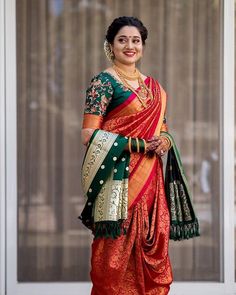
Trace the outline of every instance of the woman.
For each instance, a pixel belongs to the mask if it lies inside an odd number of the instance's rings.
[[[92,247],[91,272],[91,277],[93,284],[92,295],[135,295],[168,294],[172,280],[172,272],[168,252],[168,247],[170,228],[170,216],[164,188],[163,174],[161,157],[166,154],[171,147],[172,141],[167,131],[165,115],[166,107],[166,93],[157,81],[151,77],[139,72],[135,65],[142,56],[148,33],[141,21],[133,17],[119,17],[112,22],[108,29],[104,46],[107,57],[112,61],[113,65],[93,78],[87,92],[82,133],[82,142],[88,146],[83,165],[82,174],[82,182],[87,198],[87,202],[80,217],[85,225],[92,230],[95,236]]]

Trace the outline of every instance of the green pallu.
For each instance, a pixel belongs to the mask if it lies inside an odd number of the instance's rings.
[[[90,140],[84,159],[82,167],[82,185],[87,201],[83,210],[79,217],[85,226],[92,230],[96,238],[101,237],[108,237],[115,238],[126,232],[122,222],[127,219],[128,213],[128,186],[129,166],[130,154],[124,150],[129,138],[116,134],[101,130],[95,130]]]
[[[169,209],[170,217],[170,239],[177,240],[182,240],[191,238],[199,236],[199,223],[194,211],[191,199],[191,195],[189,190],[187,180],[183,168],[179,153],[173,138],[169,133],[165,132],[161,132],[164,136],[168,137],[172,144],[172,146],[168,153],[166,169],[165,178],[165,188],[168,205]]]

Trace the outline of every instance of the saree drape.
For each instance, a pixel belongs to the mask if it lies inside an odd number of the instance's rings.
[[[120,135],[97,129],[96,129],[90,139],[87,149],[82,168],[82,186],[87,198],[87,201],[83,210],[79,218],[81,219],[84,225],[93,231],[95,238],[104,237],[116,238],[125,232],[123,221],[127,219],[128,207],[128,187],[129,165],[130,154],[124,150],[124,149],[128,142],[128,138]]]
[[[92,246],[91,273],[91,277],[93,284],[92,295],[137,295],[168,294],[172,278],[172,272],[168,252],[170,218],[165,194],[162,161],[157,155],[149,156],[139,153],[131,153],[129,167],[128,196],[128,218],[124,221],[127,233],[115,239],[98,238],[94,240]],[[117,134],[148,139],[155,135],[159,135],[162,129],[166,130],[166,126],[163,123],[166,106],[166,94],[157,81],[150,77],[144,81],[152,89],[153,99],[147,99],[147,108],[143,108],[140,102],[133,93],[129,93],[128,97],[121,103],[110,109],[108,113],[102,118],[98,116],[97,122],[101,122],[100,130],[101,129]],[[94,114],[85,115],[84,128],[89,127],[89,121],[94,125]],[[89,120],[93,115],[93,121]],[[109,85],[108,80],[105,85]],[[118,85],[119,88],[123,86]]]

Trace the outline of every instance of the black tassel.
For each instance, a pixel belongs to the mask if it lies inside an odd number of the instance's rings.
[[[174,240],[175,241],[179,241],[195,237],[200,236],[199,229],[199,224],[197,218],[194,222],[186,224],[172,224],[170,227],[170,239]]]
[[[122,235],[122,234],[126,235],[126,230],[123,224],[123,221],[119,220],[121,221],[115,222],[117,221],[110,221],[96,222],[95,225],[94,233],[95,239],[100,238],[110,238],[115,239]]]

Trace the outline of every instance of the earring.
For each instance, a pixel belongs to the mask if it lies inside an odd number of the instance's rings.
[[[111,49],[109,42],[105,39],[104,44],[104,51],[107,58],[110,62],[113,62],[114,58],[114,54]]]

